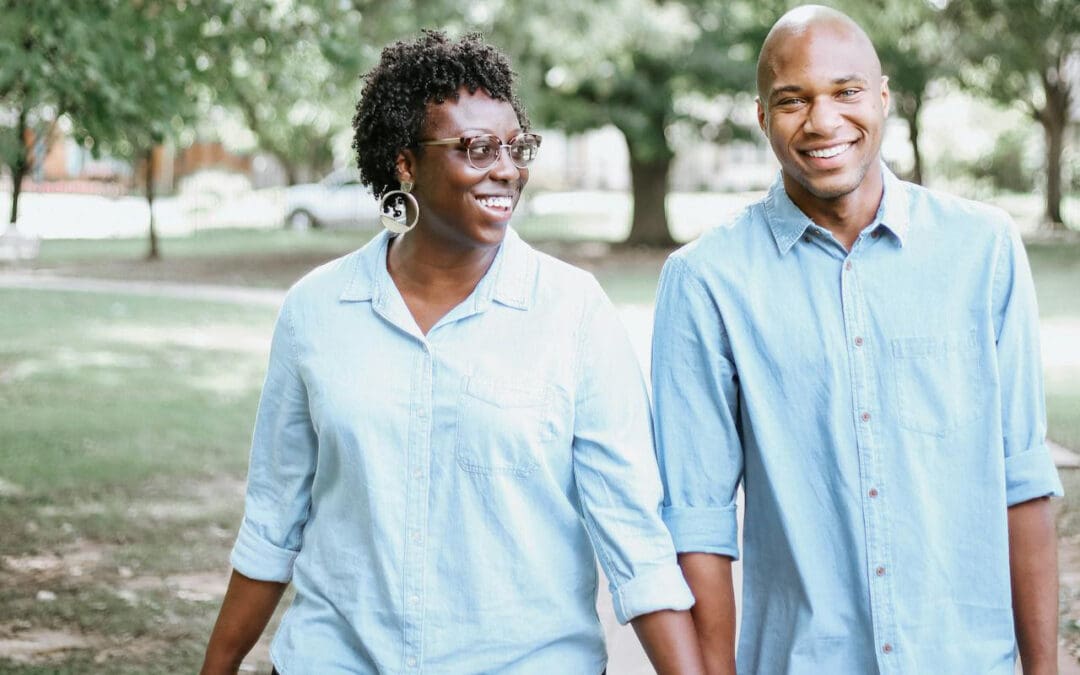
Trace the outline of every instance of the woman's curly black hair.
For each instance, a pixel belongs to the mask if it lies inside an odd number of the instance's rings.
[[[463,87],[472,92],[482,89],[493,98],[511,104],[523,129],[529,128],[527,114],[513,91],[514,76],[507,59],[500,51],[484,42],[480,34],[468,34],[455,43],[442,32],[425,30],[414,42],[399,41],[383,49],[379,63],[364,77],[365,82],[353,121],[354,143],[362,183],[370,185],[377,198],[389,190],[398,189],[396,158],[406,147],[418,151],[428,102],[440,103],[457,98],[458,91]]]

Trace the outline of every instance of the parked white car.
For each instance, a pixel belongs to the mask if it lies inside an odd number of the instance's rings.
[[[285,227],[298,230],[322,227],[377,227],[379,212],[378,203],[369,188],[360,184],[357,172],[353,169],[338,169],[329,174],[318,183],[289,186],[285,192]]]

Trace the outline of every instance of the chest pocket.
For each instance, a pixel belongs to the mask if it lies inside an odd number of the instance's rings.
[[[470,473],[482,475],[512,475],[525,478],[538,467],[545,446],[553,441],[556,435],[553,417],[554,391],[552,386],[536,380],[517,378],[497,378],[476,374],[466,378],[457,420],[456,458],[460,468]]]
[[[982,385],[982,367],[976,334],[973,330],[965,333],[942,336],[895,339],[891,342],[899,421],[901,427],[918,432],[938,436],[943,436],[982,417],[983,407],[980,402]]]

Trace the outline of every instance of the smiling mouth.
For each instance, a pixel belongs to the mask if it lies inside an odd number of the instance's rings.
[[[509,196],[487,196],[483,197],[478,197],[477,200],[481,206],[492,209],[501,210],[510,210],[513,205],[513,199]]]
[[[815,150],[802,151],[808,156],[819,159],[826,159],[838,156],[846,151],[854,145],[853,141]]]

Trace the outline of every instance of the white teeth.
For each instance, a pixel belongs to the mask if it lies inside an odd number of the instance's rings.
[[[818,150],[807,151],[807,154],[815,158],[830,158],[838,155],[847,150],[852,144],[847,142],[846,144],[838,145]]]
[[[512,199],[509,197],[502,196],[504,197],[486,197],[478,200],[481,205],[488,208],[510,209],[512,205]]]

